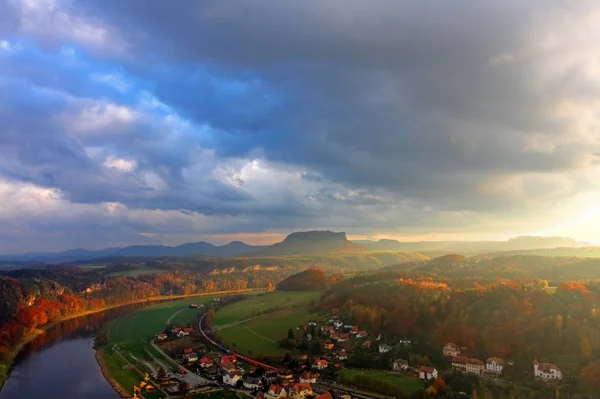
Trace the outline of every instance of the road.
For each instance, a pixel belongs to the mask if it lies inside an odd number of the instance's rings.
[[[180,366],[182,368],[187,372],[182,377],[186,382],[192,386],[194,386],[198,384],[203,385],[207,385],[213,382],[209,380],[196,374],[184,367]],[[167,354],[160,349],[152,340],[151,344],[155,350],[162,354],[165,358],[171,358]]]

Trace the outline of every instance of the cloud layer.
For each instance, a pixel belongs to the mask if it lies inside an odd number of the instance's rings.
[[[377,1],[262,1],[258,2],[180,1],[176,7],[163,2],[129,1],[0,0],[0,228],[0,252],[88,247],[159,241],[169,243],[200,239],[224,242],[235,236],[258,242],[295,229],[329,228],[359,235],[485,239],[540,232],[600,241],[600,235],[586,224],[599,213],[600,6],[590,1],[524,3],[515,1],[492,4]]]

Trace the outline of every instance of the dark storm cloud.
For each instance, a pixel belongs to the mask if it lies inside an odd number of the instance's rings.
[[[572,169],[588,149],[581,145],[562,146],[552,153],[523,153],[523,149],[532,133],[542,131],[551,138],[564,134],[562,122],[548,116],[547,110],[558,96],[582,101],[598,94],[597,87],[571,69],[539,88],[534,75],[544,59],[525,60],[505,68],[490,67],[489,58],[505,52],[520,55],[531,50],[537,13],[577,12],[579,5],[549,4],[546,10],[516,2],[497,4],[464,2],[442,5],[438,3],[366,2],[190,2],[173,7],[169,4],[129,1],[100,6],[97,12],[128,41],[140,57],[165,57],[193,71],[196,65],[207,66],[245,87],[242,94],[228,96],[233,113],[225,102],[202,103],[205,84],[184,76],[177,81],[156,79],[156,95],[199,123],[207,121],[224,130],[212,143],[225,155],[236,156],[260,147],[270,159],[311,167],[338,181],[361,186],[385,187],[414,196],[469,191],[480,179],[500,173],[565,171]],[[282,101],[266,105],[269,93]],[[260,78],[248,77],[248,69]]]
[[[8,51],[0,52],[0,177],[58,190],[74,204],[120,202],[132,210],[181,210],[216,217],[237,216],[235,221],[198,227],[173,222],[159,227],[165,232],[178,230],[222,233],[317,227],[391,229],[400,227],[437,228],[461,227],[467,219],[464,213],[497,215],[505,211],[520,219],[528,210],[548,208],[592,187],[588,176],[578,172],[599,163],[600,142],[592,140],[593,120],[583,124],[577,119],[600,95],[600,79],[586,58],[586,35],[570,35],[574,24],[596,5],[592,2],[511,2],[279,1],[103,1],[63,2],[23,5],[18,0],[0,4],[0,41],[6,38]],[[153,228],[132,221],[130,232]],[[257,158],[263,169],[248,165]]]

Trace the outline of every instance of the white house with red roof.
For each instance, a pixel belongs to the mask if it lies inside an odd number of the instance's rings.
[[[546,380],[558,380],[562,379],[562,373],[560,369],[555,364],[547,363],[539,363],[536,357],[533,364],[534,368],[534,374],[535,378]]]
[[[313,368],[318,370],[322,370],[328,367],[328,361],[325,359],[316,359],[314,363],[313,364]]]
[[[423,380],[429,380],[434,379],[438,377],[438,373],[436,369],[433,367],[425,366],[421,366],[418,370],[419,374],[419,378]]]
[[[311,385],[307,383],[297,383],[291,384],[288,388],[288,397],[295,399],[302,399],[308,396],[313,394],[313,391]]]
[[[286,389],[276,384],[272,384],[269,388],[265,394],[265,398],[268,399],[277,399],[286,397],[287,395]]]

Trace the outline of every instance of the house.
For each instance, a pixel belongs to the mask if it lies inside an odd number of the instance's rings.
[[[329,333],[330,334],[335,332],[335,328],[333,326],[327,325],[321,325],[320,327],[321,331],[325,333]]]
[[[332,308],[331,313],[335,315],[339,314],[340,313],[340,309],[338,308]]]
[[[425,366],[421,366],[418,370],[419,374],[419,378],[423,380],[429,380],[434,379],[438,377],[438,373],[436,369],[432,367]]]
[[[169,337],[168,336],[166,333],[160,333],[162,334],[158,334],[157,339],[161,341],[164,340],[165,340]]]
[[[186,336],[191,334],[194,330],[192,327],[186,327],[182,328],[182,330],[184,334],[185,336],[186,334]]]
[[[334,321],[333,324],[333,326],[337,329],[341,328],[343,325],[344,324],[340,321]]]
[[[486,360],[486,372],[496,374],[502,374],[503,367],[504,363],[504,360],[500,358],[496,357],[491,357]]]
[[[539,363],[536,357],[533,364],[534,366],[534,374],[535,378],[546,380],[558,380],[562,379],[562,373],[560,369],[556,365],[549,363]]]
[[[299,380],[302,383],[309,383],[314,384],[316,383],[319,376],[319,374],[317,373],[312,373],[308,371],[307,371],[300,375]]]
[[[322,370],[326,368],[327,368],[328,364],[327,360],[323,359],[316,359],[314,363],[313,364],[313,368],[318,370]]]
[[[265,394],[265,398],[268,399],[277,399],[282,398],[287,396],[287,394],[286,390],[282,387],[278,385],[274,384],[271,384],[267,392]]]
[[[225,372],[223,375],[222,379],[224,384],[232,386],[236,386],[238,382],[241,378],[241,373],[236,371],[237,372]]]
[[[291,384],[289,388],[288,389],[288,395],[291,399],[292,398],[302,399],[313,394],[313,391],[311,385],[307,383],[294,383],[296,384]]]
[[[301,355],[300,360],[300,361],[304,361],[308,360],[308,355],[305,354]]]
[[[275,381],[279,378],[279,372],[276,370],[270,369],[265,372],[265,374],[264,378],[270,383],[274,382]]]
[[[453,369],[469,374],[480,375],[484,372],[485,367],[485,363],[478,359],[460,355],[452,357],[451,362]]]
[[[345,324],[344,327],[344,329],[349,330],[351,330],[352,326],[353,325],[347,324]]]
[[[317,326],[317,325],[316,321],[311,320],[310,322],[309,320],[308,326],[310,327]]]
[[[460,349],[456,344],[452,343],[447,343],[443,348],[443,354],[444,356],[453,357],[458,356],[460,353]]]
[[[333,399],[333,397],[330,392],[327,392],[314,398],[315,399]]]
[[[452,357],[451,362],[452,368],[457,371],[466,372],[466,366],[468,361],[468,357],[458,355],[460,356],[456,356]]]
[[[201,358],[199,364],[201,368],[209,368],[213,366],[213,360],[205,356]]]
[[[356,334],[360,331],[359,330],[358,326],[355,326],[353,325],[350,330],[350,333],[352,334]]]
[[[350,338],[348,333],[339,333],[336,339],[338,343],[339,342],[345,342],[349,340],[349,338]]]
[[[285,381],[285,380],[289,381],[293,380],[294,376],[291,370],[283,370],[279,375],[280,379]]]
[[[337,355],[338,360],[345,360],[347,359],[347,355],[345,349],[344,351],[343,349],[339,351]]]
[[[483,374],[483,373],[485,369],[485,363],[479,359],[473,358],[469,358],[467,363],[466,366],[466,372],[469,374],[479,375]]]
[[[190,304],[189,307],[190,309],[197,308],[198,308],[198,305],[196,304]]]
[[[324,349],[330,350],[333,349],[334,345],[332,342],[326,342],[324,345]]]
[[[226,370],[229,371],[235,370],[235,364],[237,360],[235,355],[226,355],[221,358],[221,367]]]
[[[367,335],[366,331],[362,330],[361,330],[357,332],[356,337],[358,339],[365,338]]]
[[[183,355],[186,356],[184,355],[189,354],[193,352],[193,348],[184,348],[183,351]]]
[[[409,340],[401,340],[398,342],[402,345],[410,345],[411,343],[411,341]]]
[[[396,371],[404,371],[408,370],[409,365],[407,360],[402,359],[395,359],[393,363],[393,370]]]
[[[193,353],[184,354],[184,358],[187,362],[188,363],[192,363],[198,361],[198,357],[197,353],[191,352]]]
[[[381,343],[383,344],[379,344],[379,353],[386,353],[390,351],[392,349],[391,346]]]
[[[186,334],[184,333],[182,329],[178,329],[177,333],[176,334],[177,337],[181,338],[185,336]]]
[[[262,388],[262,381],[258,378],[248,376],[243,379],[243,387],[250,390],[254,390],[257,389]]]

